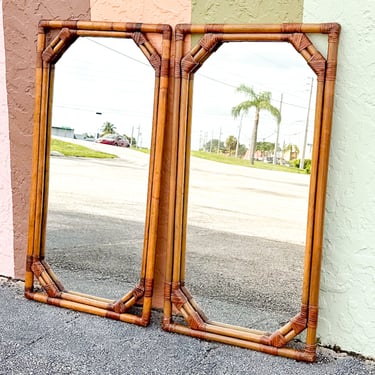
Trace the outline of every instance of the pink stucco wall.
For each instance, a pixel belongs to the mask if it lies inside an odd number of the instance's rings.
[[[5,54],[2,4],[2,0],[0,0],[0,139],[2,140],[0,150],[0,238],[0,275],[14,276],[13,241],[13,224],[12,203],[11,182],[10,159],[9,123],[7,98],[6,83]]]
[[[25,1],[1,0],[2,16],[2,61],[4,61],[4,44],[5,46],[5,75],[0,73],[1,78],[5,78],[6,90],[3,95],[4,84],[0,85],[2,91],[0,98],[6,98],[7,102],[1,102],[7,110],[1,114],[0,158],[1,163],[5,163],[5,170],[1,164],[1,184],[5,184],[5,190],[1,192],[0,221],[1,232],[0,239],[0,274],[22,279],[25,271],[29,210],[29,196],[31,177],[31,163],[34,101],[34,89],[37,27],[39,20],[56,18],[67,19],[90,19],[90,13],[89,0],[31,0]],[[10,210],[10,212],[4,212],[4,208]],[[13,233],[10,241],[9,232]],[[8,234],[4,241],[4,233]],[[11,180],[11,185],[9,185],[9,175]],[[8,269],[2,269],[6,264]],[[8,195],[11,188],[11,196]]]

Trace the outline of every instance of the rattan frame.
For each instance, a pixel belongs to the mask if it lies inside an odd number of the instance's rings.
[[[40,21],[38,30],[35,93],[33,151],[28,243],[25,282],[25,296],[32,300],[144,326],[150,321],[153,284],[157,227],[158,223],[161,169],[162,165],[162,151],[166,116],[171,30],[170,25],[137,23],[74,21],[58,21]],[[49,162],[51,131],[51,117],[54,65],[70,45],[80,36],[123,38],[133,39],[155,70],[154,101],[151,148],[143,250],[141,272],[139,284],[132,290],[119,299],[114,301],[72,291],[67,291],[52,270],[45,259],[46,226],[48,206]],[[136,304],[142,306],[140,316],[128,312],[129,308]],[[161,53],[154,47],[148,36],[160,39]],[[34,277],[38,280],[39,284],[43,290],[39,292],[34,285]]]
[[[172,152],[179,157],[173,161],[170,185],[170,202],[169,219],[167,257],[167,272],[166,276],[163,326],[165,330],[214,341],[231,344],[268,353],[310,362],[316,359],[316,337],[323,230],[324,210],[333,104],[340,25],[334,23],[324,24],[230,25],[195,25],[181,24],[176,27],[175,36],[174,110],[173,115],[174,130]],[[210,321],[205,315],[185,286],[185,268],[187,215],[191,126],[191,112],[194,74],[204,62],[222,43],[231,41],[270,41],[291,43],[298,53],[302,55],[316,75],[318,83],[315,117],[314,143],[312,161],[312,168],[309,197],[303,284],[300,312],[281,328],[271,333]],[[316,49],[308,37],[308,33],[328,35],[327,59]],[[307,330],[306,341],[303,351],[285,346],[304,330]],[[198,43],[190,50],[186,41],[194,35],[202,36]],[[184,317],[186,325],[174,322],[174,310]]]

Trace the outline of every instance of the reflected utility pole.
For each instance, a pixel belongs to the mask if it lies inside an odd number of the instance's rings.
[[[311,77],[311,83],[310,88],[309,101],[307,115],[305,129],[304,139],[302,152],[300,160],[300,164],[299,169],[303,170],[304,169],[304,165],[306,148],[308,131],[309,122],[309,118],[311,103],[312,94],[313,86],[313,77]]]
[[[238,151],[240,142],[240,137],[242,126],[242,122],[244,113],[242,111],[241,115],[240,122],[238,129],[238,135],[236,145],[235,156],[237,159],[238,155]]]
[[[222,132],[222,128],[220,127],[218,142],[217,149],[217,154],[219,154],[220,148],[221,138]]]
[[[281,94],[279,110],[280,114],[280,123],[277,124],[277,131],[275,143],[274,153],[273,160],[273,164],[276,165],[277,163],[277,158],[278,146],[279,138],[281,123],[281,115],[283,99],[283,93]]]
[[[133,147],[133,140],[134,130],[134,126],[132,126],[131,136],[130,147]]]
[[[100,134],[100,130],[101,126],[99,126],[95,135],[95,139],[98,139]],[[96,115],[101,116],[102,114],[103,113],[98,111],[97,110]]]
[[[210,149],[209,151],[211,154],[212,150],[213,136],[213,129],[211,132],[211,136]]]
[[[141,147],[140,146],[139,141],[142,134],[141,132],[141,128],[140,125],[138,125],[137,130],[138,131],[137,134],[137,148]]]
[[[204,149],[203,151],[207,152],[207,144],[208,136],[208,132],[205,132],[204,135],[204,142],[203,140],[204,144]]]

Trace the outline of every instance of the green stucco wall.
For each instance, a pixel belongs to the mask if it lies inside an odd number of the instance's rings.
[[[302,22],[303,4],[303,0],[256,0],[252,1],[244,0],[192,0],[192,23],[198,24],[209,23],[232,23],[236,24],[245,23],[271,23],[298,22]]]

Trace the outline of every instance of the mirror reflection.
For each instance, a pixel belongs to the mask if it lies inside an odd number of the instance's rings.
[[[208,318],[212,320],[270,331],[277,329],[299,311],[302,287],[304,248],[306,232],[309,178],[313,139],[315,96],[315,76],[302,57],[288,43],[225,43],[207,60],[194,76],[187,240],[186,285]]]
[[[55,66],[52,118],[52,132],[48,213],[46,241],[46,258],[66,289],[112,299],[120,298],[137,284],[140,275],[147,193],[149,157],[152,127],[154,80],[154,70],[132,39],[78,38],[69,48]]]

